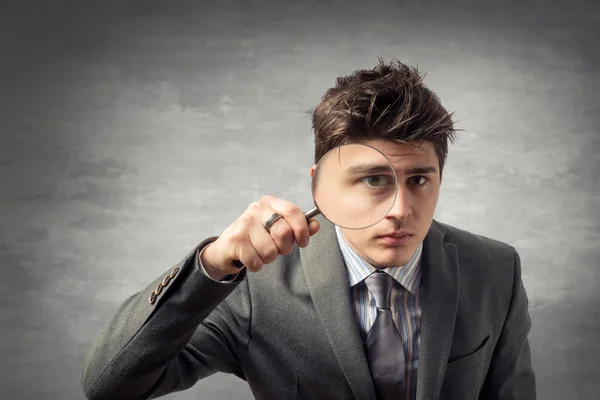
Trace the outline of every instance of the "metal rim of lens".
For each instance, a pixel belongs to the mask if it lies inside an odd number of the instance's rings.
[[[321,157],[315,168],[312,179],[311,188],[314,203],[323,217],[333,224],[345,229],[354,230],[366,229],[378,223],[383,220],[393,207],[396,201],[398,194],[398,181],[396,173],[391,162],[381,151],[370,145],[359,143],[348,143],[339,145],[331,149]],[[394,197],[389,208],[385,213],[382,218],[371,224],[363,227],[357,228],[345,227],[330,220],[327,216],[319,207],[315,199],[315,184],[319,168],[323,159],[329,154],[335,150],[345,146],[349,146],[351,145],[368,147],[379,153],[388,164],[393,174],[395,185]]]

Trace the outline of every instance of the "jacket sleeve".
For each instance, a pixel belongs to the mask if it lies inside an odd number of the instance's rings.
[[[199,244],[180,262],[144,289],[126,299],[107,326],[100,333],[85,355],[81,372],[81,383],[85,396],[91,400],[121,400],[150,399],[192,387],[199,380],[218,372],[232,373],[244,378],[239,366],[239,361],[248,345],[251,308],[245,268],[234,279],[227,282],[214,281],[201,269],[198,258],[199,252],[217,237],[211,237]]]
[[[528,337],[531,326],[531,321],[528,309],[528,298],[522,281],[520,256],[514,247],[514,275],[512,296],[507,316],[494,352],[485,382],[479,399],[494,400],[536,400],[535,374],[532,368],[530,347]]]

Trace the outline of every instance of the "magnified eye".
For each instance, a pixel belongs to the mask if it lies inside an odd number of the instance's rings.
[[[377,187],[386,186],[384,185],[390,184],[391,179],[388,176],[384,175],[371,175],[373,176],[368,176],[361,179],[370,186]]]

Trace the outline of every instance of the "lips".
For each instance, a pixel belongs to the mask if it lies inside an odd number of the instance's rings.
[[[408,232],[402,231],[395,231],[397,232],[393,232],[381,235],[378,237],[388,237],[401,238],[407,236],[412,236],[412,234]]]
[[[388,235],[379,236],[377,240],[389,246],[403,246],[409,243],[412,239],[412,234],[404,232],[396,232]]]

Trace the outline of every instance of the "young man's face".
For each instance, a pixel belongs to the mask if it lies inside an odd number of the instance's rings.
[[[428,232],[431,224],[438,199],[440,187],[440,173],[438,160],[433,144],[426,142],[418,146],[384,140],[370,140],[362,142],[375,148],[384,154],[392,164],[396,174],[398,183],[398,192],[394,205],[384,219],[374,225],[364,229],[341,229],[346,241],[355,252],[368,262],[377,267],[400,266],[408,262]],[[380,237],[395,231],[405,231],[411,234],[410,238],[401,241]],[[415,168],[432,170],[426,173],[420,172],[416,173],[408,171]],[[312,165],[309,176],[313,176],[316,165]]]

